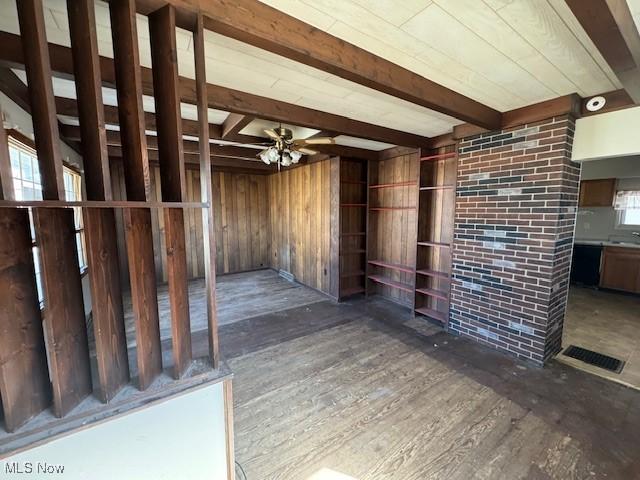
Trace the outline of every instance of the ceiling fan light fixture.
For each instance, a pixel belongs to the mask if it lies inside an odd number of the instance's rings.
[[[290,152],[290,154],[292,163],[297,164],[301,158],[302,157],[302,153],[300,151],[294,150]]]

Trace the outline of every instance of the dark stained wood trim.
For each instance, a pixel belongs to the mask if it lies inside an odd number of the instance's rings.
[[[174,378],[178,379],[182,377],[190,365],[192,358],[192,352],[189,309],[189,299],[186,254],[185,227],[184,222],[184,210],[180,208],[165,208],[164,212],[166,253],[167,257],[168,288],[171,318],[171,323],[173,370]],[[202,209],[207,211],[210,207]]]
[[[53,91],[49,54],[45,28],[42,0],[18,0],[17,2],[25,69],[27,74],[32,120],[35,136],[35,141],[41,175],[43,199],[58,200],[64,199],[63,168]]]
[[[582,100],[578,94],[571,94],[545,101],[532,105],[505,112],[502,115],[502,121],[500,129],[503,129],[532,123],[563,115],[571,115],[576,118],[580,117]],[[487,132],[486,129],[474,125],[462,124],[454,127],[453,132],[453,139],[456,140]],[[431,141],[432,148],[435,148],[435,142]],[[438,145],[443,146],[446,144]]]
[[[130,208],[123,210],[127,253],[130,277],[132,303],[135,326],[136,346],[136,358],[138,370],[138,385],[141,390],[147,389],[153,381],[162,371],[162,360],[155,269],[151,216],[150,208]]]
[[[548,119],[556,116],[571,115],[575,118],[580,116],[581,100],[580,96],[576,94],[570,94],[529,106],[516,109],[503,113],[501,129],[528,124]]]
[[[222,155],[214,155],[210,157],[210,162],[212,166],[227,167],[232,167],[236,166],[240,168],[245,168],[269,172],[276,171],[274,166],[268,165],[256,160],[248,160],[237,157]],[[185,154],[185,165],[192,165],[199,164],[200,155],[196,154]],[[122,158],[122,148],[117,146],[108,146],[109,157]],[[148,150],[148,157],[151,162],[158,162],[158,152],[155,150]]]
[[[67,0],[67,7],[71,41],[74,63],[74,76],[78,101],[78,110],[81,135],[83,141],[81,145],[87,198],[91,200],[111,200],[112,196],[107,149],[99,60],[94,5],[93,0]]]
[[[151,200],[150,180],[145,133],[145,117],[142,101],[142,88],[139,57],[135,5],[135,0],[118,0],[110,2],[109,6],[111,18],[112,35],[114,55],[114,66],[118,104],[118,109],[121,141],[123,146],[123,161],[125,169],[125,183],[128,200]]]
[[[210,151],[208,121],[208,85],[206,81],[206,64],[203,20],[202,16],[198,14],[193,36],[198,120],[200,128],[199,136],[200,162],[201,201],[212,205],[213,199],[213,191],[211,165],[206,161],[210,156]],[[215,233],[214,212],[212,207],[202,210],[203,226],[203,238],[206,300],[207,308],[209,355],[212,366],[217,369],[220,361],[216,295],[216,240]]]
[[[207,84],[208,107],[215,109],[249,115],[277,122],[289,123],[319,130],[325,129],[340,132],[347,135],[389,143],[396,145],[423,146],[429,142],[427,137],[404,132],[347,118],[343,116],[328,113],[212,84]],[[0,61],[6,65],[21,67],[24,63],[24,55],[21,51],[21,36],[0,31],[0,43],[6,46],[0,53]],[[71,53],[69,48],[49,43],[53,71],[64,78],[69,78],[73,73]],[[197,105],[195,80],[180,76],[180,99],[184,103]],[[101,74],[104,85],[111,87],[115,84],[114,63],[112,59],[100,56]],[[153,95],[152,69],[141,67],[143,94]]]
[[[15,200],[15,195],[13,183],[13,177],[8,144],[8,135],[2,124],[2,119],[0,113],[0,200]]]
[[[39,251],[44,301],[44,326],[53,396],[53,409],[56,416],[63,417],[92,392],[92,386],[87,334],[81,281],[77,255],[73,210],[60,208],[33,208],[33,219]]]
[[[640,35],[626,0],[567,0],[567,4],[573,13],[620,81],[629,95],[636,103],[640,103]]]
[[[254,120],[253,116],[246,115],[234,113],[230,113],[228,117],[225,120],[222,126],[222,134],[220,138],[230,140],[240,133],[240,131]]]
[[[85,238],[87,253],[87,261],[91,292],[92,318],[93,322],[99,387],[96,393],[100,400],[107,403],[129,382],[129,370],[123,308],[116,235],[116,223],[114,211],[110,208],[83,208]]]
[[[587,102],[593,97],[587,97],[582,100],[581,111],[581,116],[586,117],[623,109],[635,106],[635,104],[625,89],[620,89],[598,95],[605,98],[606,102],[604,107],[600,110],[593,112],[587,110],[586,106]]]
[[[407,147],[394,147],[384,150],[378,152],[378,160],[385,160],[405,155],[411,155],[416,153],[416,149]]]
[[[150,36],[156,119],[158,151],[161,175],[161,189],[163,201],[183,201],[186,195],[186,184],[184,166],[182,132],[182,122],[178,92],[178,73],[175,25],[175,10],[170,4],[149,15],[149,28]]]
[[[0,394],[6,430],[12,432],[49,406],[51,397],[42,323],[36,285],[28,211],[17,209],[0,209],[0,236],[3,240],[0,244],[0,305],[4,306],[0,310]]]
[[[154,86],[156,113],[158,152],[159,159],[162,199],[166,202],[180,202],[186,199],[186,177],[185,173],[180,104],[178,93],[178,75],[175,16],[175,9],[171,5],[167,5],[149,15],[149,27],[151,42],[152,69]],[[173,373],[175,379],[181,378],[191,363],[192,358],[191,341],[184,219],[183,209],[164,209],[165,231],[165,244],[167,260],[168,288],[171,317]]]
[[[352,44],[348,43],[279,10],[256,0],[235,0],[231,9],[227,0],[211,0],[194,5],[181,0],[139,0],[137,4],[140,13],[146,14],[169,2],[181,9],[185,18],[192,16],[199,10],[204,17],[205,28],[215,32],[313,67],[378,91],[486,128],[498,128],[500,123],[500,112],[436,83]]]
[[[138,46],[135,5],[135,0],[118,0],[109,3],[114,51],[114,66],[117,94],[120,131],[127,200],[150,201],[151,197],[150,175],[145,130],[145,115],[142,102],[142,82]],[[149,208],[128,209],[123,212],[136,336],[138,376],[139,389],[145,390],[162,371],[162,362],[153,242],[151,216]]]

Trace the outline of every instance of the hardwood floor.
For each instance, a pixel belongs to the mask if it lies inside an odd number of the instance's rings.
[[[582,347],[617,358],[625,362],[623,369],[620,373],[611,372],[560,354],[558,360],[586,371],[640,390],[640,296],[581,287],[571,286],[563,332],[563,347],[574,345]]]
[[[287,281],[272,270],[258,270],[254,271],[218,276],[216,286],[218,321],[219,325],[231,324],[240,320],[267,313],[276,312],[289,308],[306,305],[325,300],[326,296],[300,284]],[[189,281],[190,325],[193,333],[207,328],[204,278]],[[171,316],[167,284],[158,286],[158,299],[161,340],[171,339]],[[135,334],[130,292],[125,292],[124,297],[125,321],[128,345],[130,347],[135,346]]]
[[[236,456],[250,479],[333,480],[426,479],[541,479],[594,478],[623,479],[640,478],[640,393],[555,362],[543,369],[524,364],[411,318],[406,310],[382,300],[369,299],[337,304],[328,301],[244,320],[221,327],[221,344],[234,375]]]

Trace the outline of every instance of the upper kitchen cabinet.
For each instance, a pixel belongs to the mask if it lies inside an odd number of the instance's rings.
[[[585,180],[580,183],[579,207],[611,207],[614,201],[616,182],[616,178],[608,178],[610,179],[589,180]]]

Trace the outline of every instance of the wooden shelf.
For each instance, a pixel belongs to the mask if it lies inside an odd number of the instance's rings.
[[[384,211],[403,210],[414,210],[416,209],[415,205],[410,207],[370,207],[369,210],[372,211]]]
[[[363,276],[365,275],[365,271],[361,270],[357,270],[359,271],[346,272],[341,274],[340,277],[343,278],[347,278]]]
[[[382,284],[408,292],[413,292],[414,290],[412,285],[402,283],[383,276],[375,275],[368,275],[368,279],[378,283]]]
[[[379,260],[369,260],[368,263],[379,267],[410,273],[415,273],[415,269],[411,266],[393,263],[386,262]]]
[[[340,207],[365,207],[368,205],[365,203],[348,203],[344,204],[340,204]]]
[[[441,160],[454,157],[458,154],[455,152],[451,152],[449,153],[445,153],[441,154],[431,155],[423,157],[420,158],[420,161],[432,161]]]
[[[448,190],[453,189],[456,187],[453,185],[443,185],[439,186],[424,186],[420,187],[419,191],[425,191],[444,190]]]
[[[367,183],[367,181],[349,180],[341,180],[340,183],[343,184],[362,185],[366,185]]]
[[[425,295],[432,297],[441,299],[443,300],[448,301],[448,294],[445,292],[429,288],[416,288],[416,292]]]
[[[372,189],[376,189],[393,188],[407,186],[414,186],[418,183],[415,181],[406,181],[408,182],[390,183],[386,184],[370,185],[369,188]]]
[[[437,271],[429,269],[421,269],[416,271],[417,274],[425,276],[440,278],[448,280],[450,280],[450,276],[448,273],[444,272]]]
[[[424,307],[416,308],[415,312],[420,314],[437,320],[445,324],[447,319],[447,314],[442,312]]]
[[[357,249],[353,250],[350,250],[341,252],[340,254],[342,257],[342,255],[361,254],[366,253],[366,250],[364,249]]]
[[[343,233],[339,236],[343,237],[362,236],[366,236],[366,232],[349,232],[347,233]]]
[[[365,288],[360,286],[356,287],[353,287],[345,289],[341,291],[340,296],[342,298],[365,292]]]
[[[451,245],[447,243],[437,242],[423,241],[417,242],[418,247],[419,246],[427,246],[436,247],[447,248],[451,248]]]

